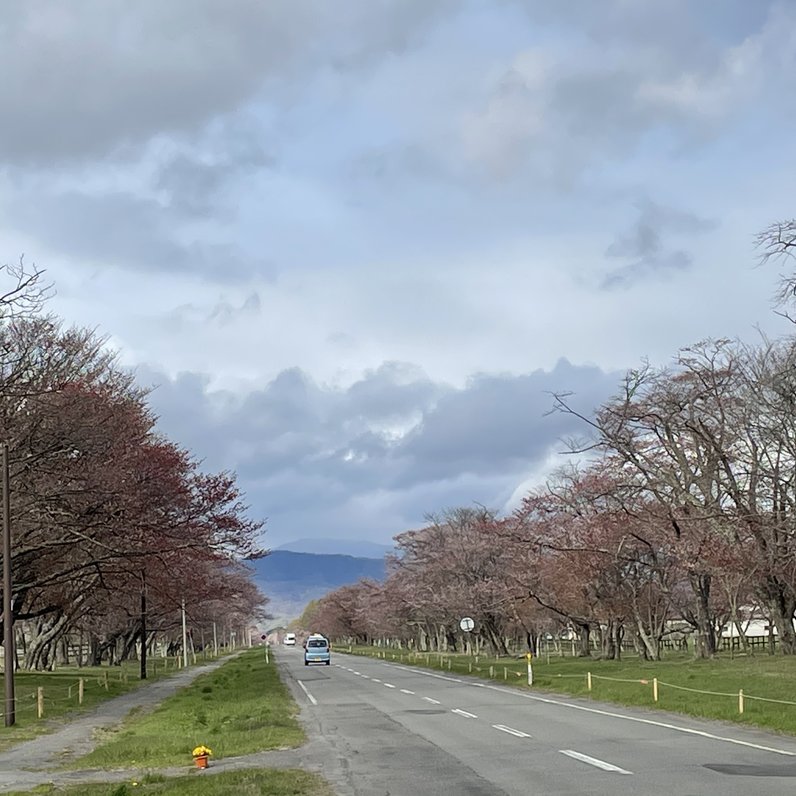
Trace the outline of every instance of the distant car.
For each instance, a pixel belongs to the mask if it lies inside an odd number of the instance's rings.
[[[309,636],[304,645],[304,663],[306,667],[312,663],[322,663],[326,665],[330,665],[330,645],[328,640],[320,634]]]
[[[286,646],[296,646],[296,635],[293,633],[288,633],[284,635],[283,644]]]

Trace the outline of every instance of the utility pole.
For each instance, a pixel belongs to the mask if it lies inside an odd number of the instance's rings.
[[[140,597],[141,611],[140,621],[141,625],[140,679],[147,679],[147,632],[146,628],[147,620],[146,587],[145,574],[145,570],[141,569],[141,593]]]
[[[7,443],[3,443],[2,449],[3,535],[3,614],[4,636],[4,671],[5,703],[4,718],[6,727],[13,726],[15,722],[15,704],[14,671],[15,652],[12,599],[10,499],[9,452]]]
[[[188,665],[187,633],[185,600],[183,597],[181,602],[182,622],[182,635],[183,657],[183,665],[186,669]]]

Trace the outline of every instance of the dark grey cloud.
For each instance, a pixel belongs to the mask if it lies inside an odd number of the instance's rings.
[[[671,239],[689,238],[716,228],[716,222],[685,211],[662,206],[646,200],[639,207],[637,219],[628,232],[620,234],[606,249],[606,256],[612,259],[624,261],[625,265],[611,270],[602,279],[600,287],[606,290],[628,287],[638,282],[653,278],[664,278],[675,273],[689,270],[693,264],[692,255],[685,249],[672,246]]]
[[[309,70],[336,64],[349,64],[409,47],[415,35],[450,4],[444,0],[351,0],[344,11],[325,0],[233,0],[221,4],[215,0],[144,0],[133,4],[120,0],[9,0],[4,3],[0,39],[0,100],[4,121],[0,128],[0,162],[44,164],[77,158],[98,158],[128,146],[138,146],[160,134],[192,134],[216,118],[232,113],[268,87],[278,93],[281,86],[303,78]]]
[[[575,405],[587,416],[616,388],[617,374],[607,374],[596,367],[574,366],[562,358],[552,371],[537,370],[531,374],[506,376],[485,375],[473,377],[464,389],[447,393],[400,445],[400,454],[411,460],[412,465],[404,474],[404,483],[449,477],[451,472],[483,475],[515,469],[522,464],[538,465],[549,453],[552,444],[579,430],[570,416],[549,413],[553,402],[551,393],[573,393]]]
[[[44,190],[37,194],[34,190],[5,205],[6,218],[19,229],[34,236],[40,244],[89,264],[126,268],[142,272],[204,273],[218,279],[236,279],[250,272],[254,266],[233,244],[223,244],[210,241],[181,239],[178,227],[179,218],[166,206],[153,199],[127,192],[92,194],[71,190],[51,195]]]
[[[253,174],[274,165],[276,159],[267,150],[260,136],[261,132],[254,126],[229,123],[221,125],[196,141],[195,146],[178,153],[162,162],[156,171],[153,182],[154,189],[164,197],[170,209],[188,217],[209,218],[229,217],[228,205],[236,203],[225,201],[237,178],[250,179]]]
[[[389,362],[344,389],[321,385],[298,368],[284,371],[265,387],[240,400],[234,394],[211,391],[207,377],[186,373],[173,380],[143,368],[138,374],[141,383],[159,383],[150,397],[165,432],[191,449],[210,466],[236,469],[257,516],[269,516],[272,527],[289,536],[302,531],[302,524],[312,519],[312,533],[343,529],[359,505],[372,523],[378,521],[380,504],[389,506],[376,535],[387,536],[421,520],[426,512],[464,501],[505,502],[527,475],[540,467],[553,450],[563,449],[562,439],[584,430],[571,417],[550,413],[552,392],[573,391],[575,404],[587,414],[614,391],[620,377],[595,367],[575,366],[562,359],[553,370],[520,375],[478,375],[460,389],[433,381],[413,365]]]

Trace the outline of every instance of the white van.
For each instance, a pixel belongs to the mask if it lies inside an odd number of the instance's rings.
[[[286,633],[283,640],[283,644],[286,646],[296,646],[296,637],[295,633]]]

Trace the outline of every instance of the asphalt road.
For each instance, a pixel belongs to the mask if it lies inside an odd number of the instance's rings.
[[[647,794],[746,796],[796,794],[796,740],[718,722],[704,722],[670,714],[625,708],[494,685],[472,678],[434,673],[394,663],[332,652],[332,666],[303,666],[302,649],[281,648],[276,652],[279,663],[302,708],[302,717],[310,734],[311,768],[319,768],[341,796],[491,796],[499,794],[588,794],[612,796]]]

